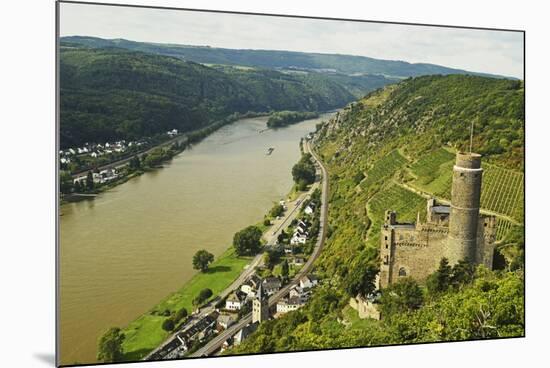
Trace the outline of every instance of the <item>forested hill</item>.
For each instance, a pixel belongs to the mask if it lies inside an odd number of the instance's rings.
[[[524,290],[523,183],[524,129],[524,91],[522,82],[470,76],[427,76],[410,79],[375,92],[341,110],[332,120],[318,126],[316,149],[327,167],[330,183],[327,239],[314,271],[323,281],[305,307],[263,324],[249,339],[226,353],[248,353],[475,339],[524,335]],[[493,271],[480,267],[475,269],[467,264],[447,268],[443,266],[423,286],[408,277],[384,290],[377,304],[384,318],[380,321],[359,319],[356,311],[348,305],[351,296],[371,294],[379,265],[380,230],[386,210],[396,210],[399,222],[415,222],[418,214],[425,220],[426,198],[434,196],[440,200],[450,200],[453,164],[456,150],[468,148],[471,121],[475,122],[473,150],[482,153],[484,170],[481,199],[482,211],[490,211],[497,216],[496,253]]]
[[[358,91],[367,92],[386,84],[390,80],[376,81],[372,84],[349,85],[344,81],[335,81],[316,73],[302,75],[281,73],[276,71],[218,66],[214,68],[172,57],[113,48],[101,49],[62,43],[60,57],[61,123],[61,147],[80,145],[85,142],[101,142],[116,139],[137,139],[176,128],[182,132],[200,128],[216,120],[225,118],[232,113],[263,112],[282,110],[305,111],[322,111],[341,107],[355,99]]]
[[[95,37],[77,36],[62,37],[62,40],[93,47],[116,47],[176,57],[200,63],[250,66],[252,67],[306,70],[316,70],[328,72],[336,72],[350,75],[365,74],[398,77],[405,77],[425,75],[472,74],[490,76],[489,74],[471,72],[427,63],[409,63],[404,61],[384,60],[361,56],[268,50],[231,49],[209,47],[137,42],[124,39],[104,39]]]

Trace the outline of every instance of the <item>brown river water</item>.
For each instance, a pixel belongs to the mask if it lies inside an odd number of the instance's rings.
[[[244,227],[260,221],[273,204],[287,194],[292,185],[291,168],[299,159],[299,139],[314,130],[317,123],[328,119],[331,114],[325,114],[320,117],[283,128],[264,131],[267,117],[243,119],[220,129],[190,149],[180,154],[162,168],[133,179],[91,200],[63,205],[60,210],[60,327],[61,364],[96,362],[96,349],[98,336],[111,326],[125,326],[189,280],[196,271],[191,268],[191,258],[198,249],[206,249],[218,256],[229,247],[234,233]],[[265,155],[269,147],[275,148],[271,155]]]

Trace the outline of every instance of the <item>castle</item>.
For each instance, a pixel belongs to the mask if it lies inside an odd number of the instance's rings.
[[[427,215],[424,223],[417,217],[416,223],[399,223],[395,211],[386,211],[384,222],[381,229],[381,262],[379,278],[379,286],[383,288],[395,282],[400,278],[409,276],[421,282],[438,269],[440,260],[444,257],[448,259],[450,266],[462,260],[467,260],[474,264],[483,264],[491,269],[496,231],[496,218],[492,216],[480,215],[480,200],[483,169],[481,167],[481,155],[474,153],[465,153],[459,152],[456,156],[456,160],[453,170],[451,200],[451,206],[439,204],[433,199],[427,200]]]

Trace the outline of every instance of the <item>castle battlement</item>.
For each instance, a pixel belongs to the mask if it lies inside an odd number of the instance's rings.
[[[397,212],[386,210],[384,222],[381,228],[381,248],[380,286],[384,287],[394,282],[400,277],[410,276],[422,282],[430,274],[437,270],[441,258],[446,257],[451,265],[463,260],[467,260],[474,264],[484,264],[491,269],[496,233],[496,218],[492,216],[480,215],[480,200],[482,179],[481,154],[458,152],[453,170],[453,177],[450,206],[437,203],[435,199],[428,199],[426,210],[426,222],[422,223],[419,215],[415,224],[402,224],[397,221]]]

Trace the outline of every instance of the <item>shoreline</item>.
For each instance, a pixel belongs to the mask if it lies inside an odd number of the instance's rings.
[[[126,335],[125,349],[125,361],[139,360],[148,352],[152,351],[171,335],[160,327],[165,317],[155,313],[169,309],[173,311],[183,307],[192,312],[191,301],[202,288],[212,288],[214,299],[227,285],[231,285],[246,270],[245,266],[253,261],[254,257],[238,257],[234,254],[232,245],[228,243],[225,249],[218,254],[210,269],[222,268],[230,263],[230,269],[220,272],[216,271],[205,273],[197,272],[184,282],[149,306],[131,319],[129,323],[120,326]],[[283,190],[280,198],[286,200],[290,197],[298,197],[308,191],[296,193],[294,182],[292,185]],[[279,222],[273,223],[266,228],[262,226],[263,214],[268,213],[269,208],[265,208],[268,210],[258,217],[256,224],[262,231],[262,237],[267,239],[268,230]],[[212,283],[216,284],[213,288]]]
[[[244,272],[256,267],[251,267],[257,259],[263,257],[263,251],[253,256],[240,257],[235,254],[233,246],[229,245],[210,265],[209,269],[223,268],[229,263],[241,265],[239,269],[228,270],[232,273],[237,272],[230,278],[223,278],[221,284],[215,283],[223,276],[216,272],[202,272],[198,271],[176,291],[172,292],[156,304],[130,322],[129,324],[121,328],[127,337],[124,343],[133,346],[138,337],[139,332],[145,325],[147,333],[154,334],[156,338],[162,336],[157,343],[146,352],[141,345],[137,350],[124,351],[125,361],[141,360],[163,345],[176,330],[168,332],[164,331],[161,327],[164,316],[155,316],[151,318],[151,311],[161,311],[170,305],[175,311],[182,307],[186,308],[191,315],[193,308],[191,301],[196,295],[192,292],[200,290],[199,285],[212,289],[213,295],[203,304],[201,310],[219,297],[221,293],[238,280]],[[274,223],[267,227],[259,221],[252,226],[257,226],[262,232],[262,241],[266,242],[264,237],[277,225]],[[293,194],[297,197],[310,191],[299,192],[295,189],[296,185],[294,183],[283,198],[288,199]],[[151,331],[152,324],[156,325],[156,331]],[[150,339],[152,335],[146,337]]]
[[[173,334],[177,333],[178,329],[168,332],[162,330],[161,324],[165,317],[159,316],[151,317],[151,311],[161,311],[169,306],[176,310],[183,307],[190,312],[193,310],[191,301],[194,296],[193,292],[199,291],[198,285],[204,285],[213,290],[213,295],[201,307],[208,307],[213,300],[217,300],[223,292],[246,274],[248,270],[254,269],[253,265],[263,258],[263,251],[252,257],[238,257],[234,252],[233,246],[229,245],[223,253],[215,259],[209,268],[213,269],[233,260],[242,267],[230,270],[232,277],[225,277],[221,284],[214,281],[220,281],[222,274],[209,272],[205,273],[198,271],[177,290],[169,294],[158,303],[139,316],[122,329],[127,337],[124,344],[125,348],[125,361],[134,360],[142,360],[169,341]],[[273,223],[266,227],[261,220],[254,224],[262,231],[262,238],[264,245],[272,239],[266,241],[265,237],[275,228],[279,229],[286,222],[289,217],[285,216],[280,223]],[[294,182],[283,198],[287,201],[296,201],[302,196],[310,195],[315,185],[310,186],[307,191],[298,191]],[[145,330],[149,335],[140,336],[140,330]],[[289,208],[288,215],[290,216],[294,211]],[[300,141],[300,151],[303,155],[303,148]],[[150,340],[153,335],[155,343]],[[146,343],[151,343],[145,349]],[[132,350],[127,351],[128,347]]]
[[[96,196],[109,190],[147,172],[164,168],[162,164],[168,162],[195,144],[199,143],[206,138],[224,126],[232,124],[242,119],[261,117],[271,115],[271,113],[257,112],[248,112],[244,114],[236,113],[200,129],[184,133],[154,146],[148,148],[142,152],[138,152],[128,157],[123,158],[101,166],[95,169],[90,169],[70,174],[73,179],[89,172],[107,169],[117,169],[128,166],[131,160],[136,157],[142,158],[146,155],[154,151],[177,143],[182,146],[172,156],[164,160],[154,167],[146,168],[141,168],[104,185],[90,192],[64,194],[59,191],[59,205],[87,200],[93,200]]]

